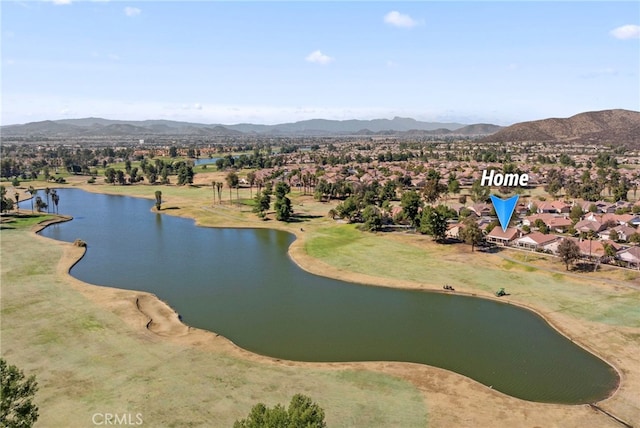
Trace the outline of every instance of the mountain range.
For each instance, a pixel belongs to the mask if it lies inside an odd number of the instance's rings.
[[[409,118],[362,120],[334,120],[316,119],[272,125],[262,125],[245,123],[232,125],[208,124],[162,120],[131,121],[96,118],[70,119],[34,122],[21,125],[9,125],[0,128],[2,137],[47,137],[52,138],[113,137],[145,138],[154,136],[177,137],[190,137],[295,136],[347,136],[351,135],[370,136],[397,136],[410,137],[433,136],[482,136],[480,142],[498,142],[585,143],[623,145],[640,148],[640,111],[615,109],[581,113],[567,118],[552,118],[518,123],[504,128],[496,125],[486,124],[467,125],[456,123],[424,122]]]
[[[640,112],[620,109],[587,112],[578,114],[567,118],[552,118],[541,120],[518,123],[502,129],[495,133],[482,139],[485,142],[518,142],[523,141],[560,143],[565,142],[621,145],[626,144],[633,147],[640,147]]]
[[[113,137],[132,136],[141,137],[158,135],[171,136],[200,136],[205,137],[228,136],[321,136],[344,135],[395,135],[406,133],[413,135],[487,135],[498,131],[501,127],[496,125],[486,124],[465,125],[457,123],[424,122],[409,118],[396,117],[392,119],[356,120],[335,120],[315,119],[272,125],[264,125],[244,123],[232,125],[208,124],[162,120],[131,121],[96,118],[69,119],[35,122],[19,125],[8,125],[1,128],[2,135],[6,137],[10,136],[33,137],[39,136],[58,137],[83,137],[96,136]]]

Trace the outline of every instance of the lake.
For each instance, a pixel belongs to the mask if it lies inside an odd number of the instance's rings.
[[[197,228],[192,220],[150,212],[155,201],[130,197],[95,194],[75,189],[58,189],[60,213],[73,215],[75,220],[46,227],[40,234],[51,238],[71,242],[78,238],[88,242],[87,255],[70,271],[73,276],[88,283],[151,292],[170,304],[189,325],[219,333],[243,348],[256,353],[289,360],[326,362],[361,361],[402,361],[426,364],[457,372],[509,395],[532,401],[578,404],[602,400],[612,393],[619,381],[616,371],[600,359],[579,347],[553,329],[540,317],[531,311],[493,300],[440,293],[394,289],[354,284],[312,275],[299,268],[288,256],[287,251],[295,236],[281,231],[258,229]]]

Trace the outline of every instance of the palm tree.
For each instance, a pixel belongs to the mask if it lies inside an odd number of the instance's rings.
[[[18,192],[15,192],[14,196],[16,203],[15,207],[16,211],[17,212],[18,212],[18,208],[19,198],[20,196]]]
[[[46,187],[45,190],[45,192],[47,200],[47,214],[49,211],[49,196],[51,191],[49,187]]]
[[[217,182],[216,185],[217,190],[218,194],[218,198],[220,205],[222,202],[221,195],[221,191],[223,187],[223,182]]]
[[[28,190],[26,191],[30,194],[31,198],[31,204],[32,214],[34,210],[33,200],[33,196],[37,193],[37,191],[33,186],[29,186]]]
[[[250,196],[252,199],[252,188],[256,181],[256,174],[253,172],[249,172],[247,175],[247,179],[249,183],[250,189]]]
[[[230,202],[231,204],[232,196],[231,191],[234,186],[237,190],[237,188],[239,181],[237,174],[234,172],[229,172],[226,177],[226,181],[228,186],[229,186],[230,198]]]
[[[40,212],[45,208],[47,208],[47,204],[44,202],[40,196],[37,196],[36,199],[36,208],[38,212]]]
[[[156,202],[155,205],[158,211],[161,209],[162,197],[162,193],[160,190],[156,190],[158,191],[155,191],[155,198]]]
[[[53,202],[55,206],[55,210],[56,214],[59,214],[58,207],[59,199],[59,195],[58,195],[56,190],[54,188],[51,192],[52,196],[52,202]]]
[[[216,185],[217,183],[216,181],[212,181],[213,198],[213,202],[215,206],[216,189]]]

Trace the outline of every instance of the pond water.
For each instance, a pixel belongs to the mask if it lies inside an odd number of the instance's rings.
[[[155,201],[129,197],[94,194],[74,189],[59,189],[61,213],[74,215],[73,221],[46,227],[41,235],[69,242],[79,238],[89,243],[86,255],[72,270],[70,274],[88,283],[153,292],[182,314],[184,323],[221,334],[247,350],[278,358],[303,361],[337,362],[342,361],[403,361],[421,363],[452,370],[507,394],[527,400],[562,403],[588,403],[606,398],[617,386],[618,376],[613,368],[558,333],[536,314],[512,305],[485,299],[439,293],[401,290],[353,284],[312,275],[299,268],[286,254],[294,236],[280,231],[256,229],[220,229],[196,227],[192,220],[150,212]]]
[[[213,158],[203,157],[205,158],[191,159],[194,163],[194,166],[215,164],[219,157],[211,157]]]

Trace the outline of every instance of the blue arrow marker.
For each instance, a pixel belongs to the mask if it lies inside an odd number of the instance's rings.
[[[494,195],[490,195],[495,211],[497,215],[502,228],[503,232],[506,232],[510,219],[514,211],[519,195],[516,195],[510,198],[505,200],[501,199]]]

